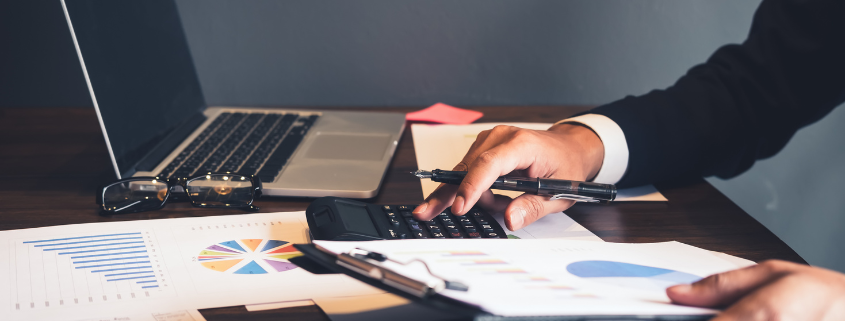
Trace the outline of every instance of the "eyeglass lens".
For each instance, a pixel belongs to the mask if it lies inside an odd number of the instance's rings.
[[[106,187],[103,191],[103,205],[106,210],[114,212],[130,212],[156,209],[160,207],[167,197],[168,187],[166,183],[158,180],[142,179],[137,180],[128,180],[119,182]]]
[[[189,197],[195,204],[206,206],[227,206],[236,207],[249,205],[253,198],[253,185],[249,177],[237,175],[215,174],[210,174],[205,176],[199,177],[188,181],[186,185]]]

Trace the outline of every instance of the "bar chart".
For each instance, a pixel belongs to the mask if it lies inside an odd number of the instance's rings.
[[[154,234],[147,231],[126,231],[122,232],[85,235],[70,235],[28,240],[17,240],[12,242],[10,250],[14,263],[11,267],[12,286],[12,310],[45,309],[66,306],[159,297],[167,291],[168,283],[166,268],[160,253]]]

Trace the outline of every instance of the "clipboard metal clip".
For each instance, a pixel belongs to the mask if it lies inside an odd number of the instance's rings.
[[[361,274],[377,280],[385,284],[421,298],[425,298],[444,289],[460,291],[468,291],[468,286],[459,282],[447,280],[434,274],[423,260],[416,259],[406,263],[390,259],[386,256],[380,253],[357,248],[348,252],[337,255],[337,264],[344,267]],[[382,265],[382,262],[389,262],[404,266],[408,266],[412,263],[421,263],[431,277],[431,280],[420,280],[409,277],[396,272]]]

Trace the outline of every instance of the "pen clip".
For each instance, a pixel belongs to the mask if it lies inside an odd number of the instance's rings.
[[[578,202],[601,203],[601,200],[588,196],[577,195],[569,194],[557,194],[550,197],[550,200],[566,199],[571,200]]]

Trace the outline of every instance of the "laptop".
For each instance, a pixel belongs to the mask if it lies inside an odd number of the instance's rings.
[[[213,172],[230,172],[261,177],[265,195],[310,197],[333,196],[356,198],[369,198],[375,196],[404,129],[404,114],[393,113],[297,110],[269,108],[207,107],[175,3],[171,0],[114,1],[110,0],[63,0],[62,4],[91,96],[117,176],[121,178],[142,176],[187,177]]]

